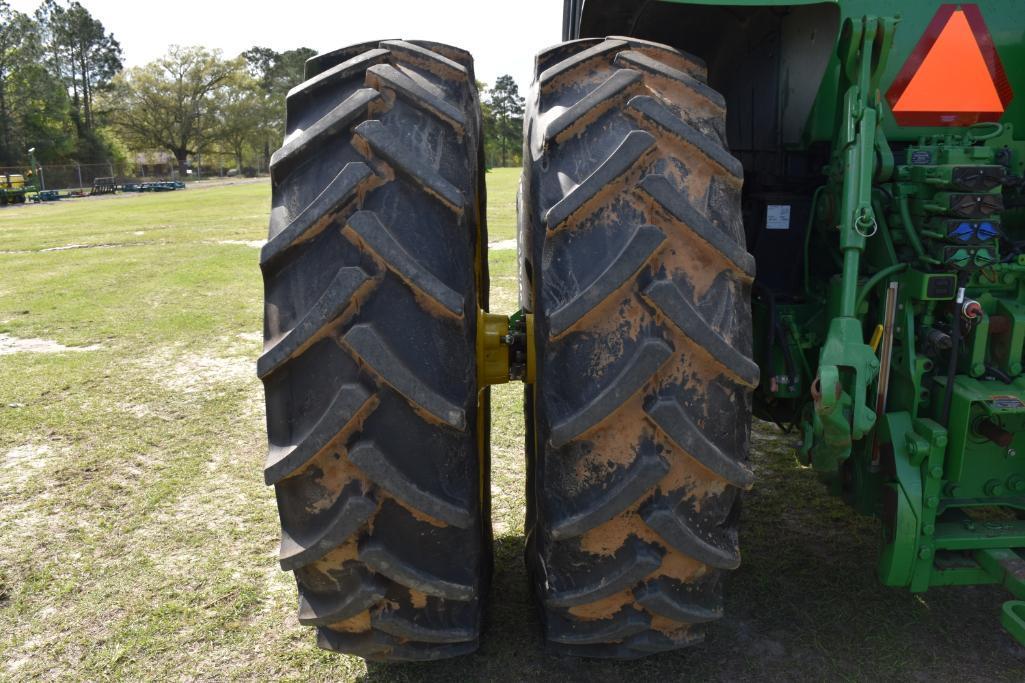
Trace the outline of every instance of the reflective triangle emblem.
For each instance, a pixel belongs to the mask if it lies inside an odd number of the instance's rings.
[[[940,7],[926,31],[887,93],[887,97],[897,123],[903,126],[965,126],[980,122],[998,121],[1011,99],[1012,92],[988,30],[976,5],[960,5],[947,4]]]

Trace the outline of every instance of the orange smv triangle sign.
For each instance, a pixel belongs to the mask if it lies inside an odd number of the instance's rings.
[[[981,121],[996,121],[1004,113],[1007,102],[1001,93],[979,39],[983,37],[987,49],[991,52],[989,61],[999,65],[999,61],[980,16],[970,18],[962,8],[946,5],[940,9],[926,33],[888,93],[888,99],[899,125],[969,125]],[[980,24],[985,36],[977,36]],[[996,66],[1001,77],[1003,67]]]

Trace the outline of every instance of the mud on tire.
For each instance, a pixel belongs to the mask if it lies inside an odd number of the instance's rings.
[[[486,406],[478,406],[475,354],[476,314],[488,286],[478,258],[486,243],[480,170],[481,123],[471,57],[463,50],[427,42],[394,40],[356,45],[310,59],[305,81],[288,94],[285,144],[271,158],[273,192],[269,239],[260,256],[265,285],[265,350],[257,366],[265,385],[269,450],[264,479],[275,487],[282,530],[280,566],[296,574],[300,623],[318,627],[318,643],[325,648],[387,661],[433,659],[471,652],[478,646],[482,597],[490,564],[487,459],[481,448]]]
[[[537,382],[527,402],[534,433],[528,444],[528,565],[542,610],[546,638],[553,651],[586,656],[630,658],[686,646],[703,637],[703,624],[721,616],[720,575],[739,566],[737,517],[739,494],[753,483],[746,463],[750,428],[750,394],[759,376],[751,357],[750,289],[755,263],[745,249],[740,209],[742,167],[725,149],[725,102],[706,83],[705,67],[698,59],[664,46],[627,38],[573,40],[537,56],[534,90],[528,103],[520,227],[529,306],[536,314]]]

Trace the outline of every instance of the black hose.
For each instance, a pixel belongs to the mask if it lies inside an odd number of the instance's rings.
[[[786,335],[780,322],[777,315],[774,325],[776,332],[776,337],[779,341],[783,355],[784,364],[787,374],[789,380],[788,387],[793,383],[797,372],[796,365],[793,358]]]
[[[986,373],[1005,384],[1010,385],[1013,381],[1011,377],[1000,369],[994,366],[986,365]]]
[[[952,315],[953,319],[951,327],[951,346],[948,364],[945,389],[940,421],[940,425],[947,428],[953,392],[954,380],[956,376],[961,338],[960,302],[955,297],[955,305]],[[959,271],[956,282],[955,292],[959,293],[964,285],[965,271]]]
[[[768,309],[768,319],[765,353],[765,367],[771,371],[774,346],[777,341],[780,345],[785,369],[788,379],[792,382],[796,375],[796,367],[779,318],[776,306],[776,294],[757,281],[754,288],[763,295],[767,301]]]

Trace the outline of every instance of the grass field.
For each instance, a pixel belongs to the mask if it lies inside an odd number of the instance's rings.
[[[278,526],[272,491],[261,484],[265,444],[262,393],[253,368],[261,347],[261,281],[253,242],[265,236],[270,186],[260,183],[0,210],[0,680],[56,679],[69,680],[142,679],[165,680],[298,679],[388,681],[657,680],[1024,680],[1025,651],[1000,629],[997,614],[1005,595],[995,588],[949,588],[918,596],[880,586],[873,575],[879,527],[826,495],[811,473],[794,464],[789,437],[758,424],[753,459],[759,483],[745,501],[742,540],[744,564],[727,582],[727,618],[711,627],[705,645],[628,664],[553,658],[544,655],[521,561],[524,477],[519,385],[495,390],[493,490],[497,561],[489,615],[479,654],[429,665],[382,666],[319,651],[311,630],[297,625],[294,581],[277,567]],[[501,169],[488,174],[492,242],[514,237],[516,170]],[[507,313],[516,309],[515,250],[491,251],[493,309]],[[48,353],[23,351],[29,338],[88,349]]]

